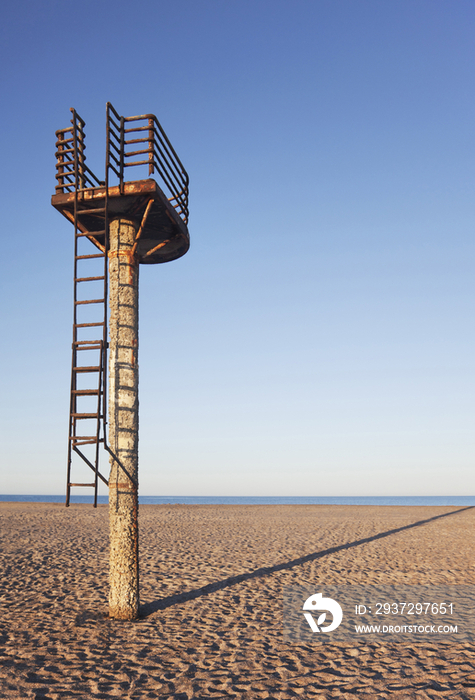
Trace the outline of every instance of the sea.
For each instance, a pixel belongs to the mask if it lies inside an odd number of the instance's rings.
[[[475,506],[475,496],[372,496],[338,497],[298,496],[294,497],[270,496],[166,496],[139,496],[139,504],[181,504],[248,505],[371,505],[406,506]],[[0,494],[0,502],[27,502],[50,503],[65,503],[65,494],[45,495],[8,494],[4,495]],[[93,504],[92,496],[82,495],[71,495],[71,503],[82,504]],[[98,504],[108,504],[108,495],[98,496]]]

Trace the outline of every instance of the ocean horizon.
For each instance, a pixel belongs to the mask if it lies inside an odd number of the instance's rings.
[[[139,499],[139,504],[146,505],[158,504],[235,505],[378,505],[401,506],[475,506],[475,496],[377,496],[331,497],[293,496],[289,497],[275,496],[150,496],[141,495]],[[59,494],[39,495],[35,494],[0,494],[0,502],[20,502],[65,503],[65,494]],[[86,495],[71,495],[71,504],[93,504],[93,497]],[[108,495],[99,495],[98,504],[108,504]]]

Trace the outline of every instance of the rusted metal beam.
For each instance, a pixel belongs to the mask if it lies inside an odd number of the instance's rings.
[[[156,246],[152,249],[147,252],[144,256],[145,257],[147,257],[151,255],[165,246],[170,242],[170,239],[167,239]]]
[[[151,198],[148,203],[144,213],[142,219],[139,229],[136,235],[134,244],[131,251],[131,255],[135,255],[136,250],[145,225],[150,211],[152,206],[154,202],[154,198]]]

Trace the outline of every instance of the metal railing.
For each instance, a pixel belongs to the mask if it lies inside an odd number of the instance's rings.
[[[108,169],[112,170],[119,180],[122,194],[124,186],[124,171],[127,167],[147,165],[149,177],[157,171],[164,186],[169,201],[183,221],[187,224],[189,212],[188,208],[189,180],[187,173],[155,115],[150,114],[128,117],[121,117],[109,102],[107,105],[107,130],[106,177],[108,182]],[[132,150],[125,150],[130,146],[136,147]]]
[[[56,131],[56,144],[57,150],[55,154],[57,160],[56,165],[56,174],[57,184],[55,188],[56,194],[71,193],[80,190],[104,185],[85,164],[85,142],[84,121],[71,107],[73,117],[71,121],[72,127]]]

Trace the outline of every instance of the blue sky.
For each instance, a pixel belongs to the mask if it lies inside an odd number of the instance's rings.
[[[143,495],[242,495],[301,496],[474,494],[474,277],[473,273],[474,173],[474,3],[466,0],[212,0],[41,2],[6,0],[2,12],[1,64],[2,320],[2,493],[62,493],[65,480],[72,311],[73,228],[53,209],[55,130],[68,125],[71,106],[86,120],[88,165],[99,175],[103,172],[105,104],[109,99],[122,115],[156,113],[190,175],[190,252],[177,262],[140,268],[140,482]]]

